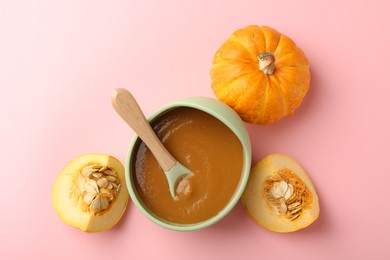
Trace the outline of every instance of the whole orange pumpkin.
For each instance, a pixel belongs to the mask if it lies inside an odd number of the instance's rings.
[[[288,37],[269,27],[264,26],[250,25],[234,32],[230,37],[218,50],[215,55],[211,71],[212,88],[217,98],[232,107],[241,117],[244,121],[254,124],[270,124],[294,112],[300,105],[310,86],[310,74],[308,61],[302,50]]]

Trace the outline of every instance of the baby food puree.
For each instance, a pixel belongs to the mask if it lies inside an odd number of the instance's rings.
[[[242,145],[234,133],[223,123],[211,115],[197,109],[186,107],[180,107],[169,111],[160,116],[151,123],[152,127],[161,141],[176,159],[193,172],[187,182],[183,182],[178,185],[177,199],[173,199],[169,191],[168,183],[163,171],[151,152],[142,141],[138,141],[135,148],[133,170],[136,189],[142,201],[149,210],[160,218],[171,222],[183,224],[191,224],[204,221],[214,216],[226,206],[234,194],[239,183],[243,169],[243,150]]]

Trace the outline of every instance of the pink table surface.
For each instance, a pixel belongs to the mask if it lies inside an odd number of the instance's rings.
[[[0,55],[1,121],[0,255],[1,259],[90,259],[350,259],[390,259],[389,160],[390,115],[389,37],[390,7],[386,1],[248,1],[97,1],[1,0],[0,5]],[[259,226],[248,216],[240,203],[222,221],[205,230],[183,233],[164,229],[147,220],[132,202],[118,225],[111,230],[97,234],[88,234],[64,224],[54,212],[51,200],[52,185],[58,172],[75,156],[86,153],[109,153],[124,162],[128,145],[134,134],[115,113],[109,101],[113,88],[122,87],[132,90],[147,115],[168,102],[187,96],[214,96],[210,86],[209,73],[214,52],[234,30],[249,24],[268,25],[291,37],[305,52],[311,64],[312,82],[309,94],[295,115],[270,126],[247,125],[253,145],[253,164],[270,153],[285,153],[299,161],[312,178],[320,199],[321,212],[319,220],[308,228],[294,233],[282,234],[271,232]]]

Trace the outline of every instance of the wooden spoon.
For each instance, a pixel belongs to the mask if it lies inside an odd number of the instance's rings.
[[[186,176],[190,176],[191,171],[176,160],[165,147],[158,138],[152,128],[132,94],[127,89],[117,88],[112,95],[112,105],[125,122],[131,127],[151,151],[157,160],[164,172],[167,179],[171,196],[175,199],[177,199],[176,192],[175,192],[177,183],[180,179]]]

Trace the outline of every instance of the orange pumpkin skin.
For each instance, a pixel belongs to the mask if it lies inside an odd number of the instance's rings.
[[[217,98],[232,107],[241,117],[244,121],[254,124],[271,124],[286,116],[292,114],[300,105],[310,87],[310,74],[308,61],[302,50],[288,37],[269,27],[264,26],[250,25],[234,32],[226,42],[216,52],[211,70],[211,86]]]

